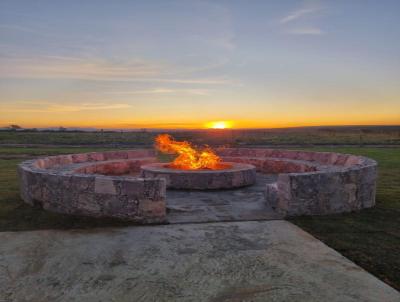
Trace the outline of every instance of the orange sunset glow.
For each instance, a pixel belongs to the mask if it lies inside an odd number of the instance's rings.
[[[167,4],[155,14],[153,5],[129,3],[119,6],[111,1],[98,6],[94,2],[83,7],[72,1],[63,9],[27,1],[24,5],[12,2],[4,7],[0,29],[2,52],[0,56],[0,128],[14,124],[31,128],[59,127],[137,129],[212,129],[267,128],[330,125],[400,125],[399,19],[394,14],[378,13],[380,7],[366,9],[362,4],[340,3],[322,3],[311,1],[273,5],[267,1],[248,6],[243,3],[229,2],[216,4],[200,1],[184,1],[179,5]],[[349,12],[360,11],[364,13],[353,15]],[[368,25],[371,19],[375,19],[374,26]]]

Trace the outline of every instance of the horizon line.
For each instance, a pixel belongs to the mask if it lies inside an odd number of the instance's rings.
[[[400,127],[400,124],[344,124],[342,125],[322,124],[320,125],[309,125],[295,126],[273,127],[235,127],[219,129],[214,128],[198,127],[190,128],[192,127],[180,127],[176,128],[160,127],[97,127],[95,126],[91,127],[79,126],[57,126],[35,127],[22,127],[22,125],[20,130],[29,130],[33,129],[44,130],[56,130],[62,128],[66,131],[77,130],[98,131],[104,130],[107,131],[138,131],[142,130],[157,131],[212,131],[242,130],[262,130],[285,129],[314,128],[329,127],[339,128],[344,127]],[[5,130],[9,129],[12,124],[6,125],[0,125],[0,130]]]

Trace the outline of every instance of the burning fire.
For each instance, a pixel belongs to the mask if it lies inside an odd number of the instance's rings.
[[[184,141],[175,141],[170,135],[166,134],[161,134],[156,137],[155,141],[155,145],[158,150],[164,153],[173,154],[178,154],[174,161],[169,164],[169,167],[177,169],[191,170],[204,169],[221,169],[226,168],[226,165],[221,164],[221,160],[219,156],[215,154],[213,150],[208,147],[204,147],[200,149],[196,149],[190,142]]]

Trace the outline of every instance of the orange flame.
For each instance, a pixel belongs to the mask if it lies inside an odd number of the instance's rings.
[[[222,169],[226,167],[221,164],[221,160],[219,156],[215,154],[211,148],[207,147],[197,150],[189,142],[185,141],[175,141],[170,135],[166,134],[161,134],[156,137],[155,141],[155,145],[158,150],[164,153],[173,154],[178,154],[174,161],[169,164],[169,167],[177,169],[191,170],[204,169]]]

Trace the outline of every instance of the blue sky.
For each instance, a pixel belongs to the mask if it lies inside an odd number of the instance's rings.
[[[330,124],[400,124],[400,1],[166,1],[0,1],[0,125],[16,123],[26,126],[166,127],[198,127],[211,120],[232,120],[237,127],[273,127]]]

